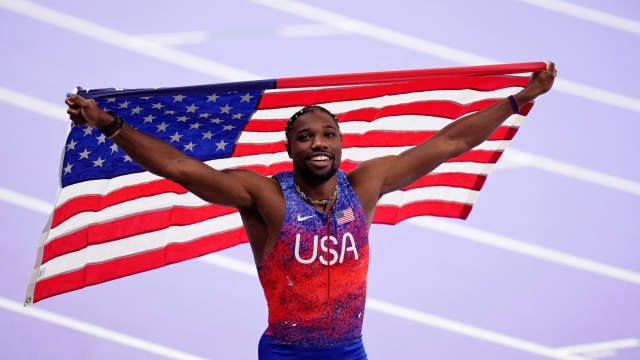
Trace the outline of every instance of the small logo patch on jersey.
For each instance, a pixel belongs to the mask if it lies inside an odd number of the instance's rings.
[[[300,222],[304,221],[305,220],[309,219],[313,217],[313,215],[303,217],[302,218],[300,214],[298,214],[297,221]]]
[[[345,210],[337,212],[336,214],[337,224],[340,225],[350,222],[354,220],[354,214],[351,208],[350,207]]]

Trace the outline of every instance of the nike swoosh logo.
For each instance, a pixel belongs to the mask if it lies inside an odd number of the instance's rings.
[[[297,221],[299,221],[300,222],[308,219],[313,217],[313,215],[309,216],[302,217],[299,215],[298,214]]]

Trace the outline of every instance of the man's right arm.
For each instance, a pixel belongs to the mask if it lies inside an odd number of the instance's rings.
[[[124,123],[122,129],[112,140],[138,164],[150,172],[175,182],[181,185],[204,200],[221,205],[246,208],[255,206],[252,191],[258,191],[267,179],[251,171],[237,170],[218,171],[199,161],[186,155],[164,141],[143,133]],[[112,116],[99,108],[93,99],[86,99],[78,95],[74,95],[66,98],[65,102],[69,107],[67,111],[75,125],[86,125],[102,129],[113,121]]]

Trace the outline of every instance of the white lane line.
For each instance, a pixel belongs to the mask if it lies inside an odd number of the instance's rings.
[[[501,62],[496,60],[464,51],[372,24],[332,12],[321,8],[291,0],[251,0],[252,2],[313,21],[340,28],[346,31],[388,43],[464,65],[493,64]],[[553,89],[580,97],[633,111],[640,112],[640,99],[635,98],[560,78],[557,78]]]
[[[601,11],[560,0],[517,0],[519,1],[560,13],[596,23],[616,29],[633,33],[640,35],[640,22],[635,21]]]
[[[258,77],[253,74],[197,56],[156,43],[140,37],[132,36],[62,12],[51,9],[29,1],[19,0],[0,0],[0,6],[15,12],[87,37],[102,41],[116,47],[122,48],[163,61],[219,78],[238,81],[245,80],[254,80]]]
[[[590,260],[566,253],[546,248],[510,238],[450,221],[433,217],[422,216],[409,219],[407,222],[414,224],[447,234],[510,251],[556,263],[577,269],[586,271],[635,284],[640,284],[640,273],[635,272]]]
[[[505,152],[499,164],[499,168],[503,169],[524,166],[534,167],[538,169],[565,176],[579,180],[592,183],[637,195],[640,195],[640,183],[630,180],[562,162],[512,148],[508,148]],[[62,117],[56,115],[59,113],[66,114],[66,110],[62,107],[7,89],[0,87],[0,100],[16,106],[64,121],[69,125],[66,115]]]
[[[52,212],[54,208],[54,204],[11,190],[6,188],[0,187],[0,199],[11,204],[44,214],[48,215]]]
[[[26,308],[20,303],[1,297],[0,298],[0,308],[61,326],[117,343],[135,348],[151,353],[168,358],[182,360],[202,360],[204,358],[165,346],[141,339],[115,331],[42,309],[32,307]]]
[[[630,339],[625,339],[603,342],[591,343],[578,345],[559,348],[555,349],[559,352],[564,353],[579,354],[583,354],[595,352],[615,350],[620,349],[627,348],[640,347],[640,338],[628,338]]]
[[[285,38],[317,37],[323,36],[343,34],[347,33],[346,31],[338,27],[327,24],[320,24],[315,23],[311,24],[291,25],[280,27],[277,31],[278,35]]]
[[[582,359],[573,354],[559,352],[555,349],[518,338],[473,326],[441,317],[421,311],[391,303],[368,296],[366,300],[366,310],[374,310],[392,316],[419,323],[486,341],[508,347],[554,359]],[[256,268],[253,264],[243,261],[216,254],[210,254],[199,258],[200,261],[257,278]]]
[[[69,122],[69,119],[65,107],[41,100],[31,96],[21,93],[2,87],[0,87],[0,100],[25,109],[65,122]],[[62,104],[64,94],[62,94],[60,98]]]
[[[186,32],[162,33],[145,34],[132,37],[136,38],[134,45],[138,43],[137,39],[142,39],[153,42],[157,44],[165,46],[206,43],[209,39],[210,35],[207,31],[190,31]]]

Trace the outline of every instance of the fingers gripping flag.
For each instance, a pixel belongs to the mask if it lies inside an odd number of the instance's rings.
[[[114,112],[134,128],[162,139],[183,152],[217,169],[246,168],[267,176],[293,168],[285,150],[284,126],[288,118],[305,105],[318,104],[337,114],[343,136],[343,170],[350,171],[360,162],[374,157],[396,154],[427,139],[452,121],[488,106],[522,89],[527,83],[527,73],[546,69],[544,62],[506,65],[324,76],[171,88],[127,90],[117,89],[79,90],[79,95],[94,99],[101,108]],[[53,212],[41,238],[25,301],[29,304],[54,295],[199,256],[248,241],[236,209],[206,203],[176,184],[145,171],[99,131],[85,126],[73,126],[67,138],[60,170],[61,185]],[[427,215],[466,218],[488,174],[518,129],[530,108],[529,104],[509,118],[485,142],[461,156],[451,159],[409,186],[379,198],[373,222],[393,224],[413,216]]]

